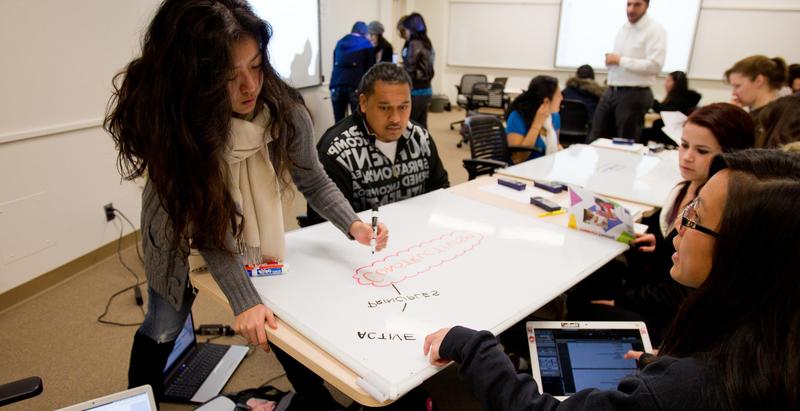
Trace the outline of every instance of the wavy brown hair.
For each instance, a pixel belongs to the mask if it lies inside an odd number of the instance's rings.
[[[296,136],[296,129],[285,113],[303,104],[299,94],[282,80],[270,64],[267,46],[272,34],[269,24],[255,15],[251,7],[243,0],[164,0],[145,34],[141,55],[114,78],[114,92],[108,106],[104,127],[111,135],[118,150],[118,168],[122,177],[128,180],[147,175],[168,215],[176,239],[191,237],[198,247],[212,246],[226,250],[226,238],[235,228],[236,207],[227,189],[227,168],[223,158],[231,124],[232,107],[226,87],[232,71],[232,50],[234,43],[246,37],[255,39],[262,54],[263,85],[258,98],[271,115],[267,131],[277,138],[270,145],[271,159],[284,188],[289,184],[287,143]]]

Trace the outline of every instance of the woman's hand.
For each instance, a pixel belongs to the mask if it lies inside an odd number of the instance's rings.
[[[641,234],[637,233],[635,240],[631,241],[631,245],[638,248],[639,251],[644,252],[653,252],[656,247],[656,240],[655,235],[648,233]]]
[[[248,342],[248,344],[260,346],[265,351],[269,352],[268,341],[264,324],[267,323],[271,329],[277,329],[277,323],[272,311],[262,304],[258,304],[242,312],[235,317],[234,326],[235,332],[243,336]]]
[[[439,354],[439,349],[442,342],[446,335],[450,330],[450,328],[442,328],[436,332],[427,336],[424,341],[423,351],[425,355],[429,356],[429,361],[432,365],[439,366],[443,366],[449,363],[449,360],[441,358]]]
[[[539,107],[536,112],[534,119],[531,124],[531,129],[535,131],[538,136],[539,131],[544,125],[547,119],[551,116],[551,112],[550,107],[551,104],[549,99],[545,99],[543,103]]]
[[[350,234],[357,242],[370,247],[373,234],[371,225],[359,220],[357,220],[351,224],[349,231]],[[388,228],[382,223],[378,223],[378,232],[376,242],[376,250],[379,251],[385,248],[388,242]]]

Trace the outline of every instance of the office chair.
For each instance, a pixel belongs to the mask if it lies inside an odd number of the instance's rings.
[[[40,377],[35,376],[0,385],[0,407],[9,404],[26,399],[34,397],[42,393],[43,389],[42,381]]]
[[[472,98],[473,88],[476,83],[483,83],[487,82],[487,76],[482,74],[464,74],[461,79],[460,84],[456,86],[458,93],[456,102],[458,106],[463,108],[467,111],[465,117],[468,117],[470,112],[475,108]],[[450,123],[450,129],[453,130],[455,125],[464,123],[464,119]]]
[[[566,99],[562,101],[560,110],[561,126],[559,134],[559,141],[562,146],[566,147],[572,144],[578,143],[583,144],[587,142],[590,126],[590,120],[586,104],[579,100]]]
[[[504,86],[500,83],[496,83],[480,82],[473,85],[472,99],[475,111],[466,113],[468,117],[475,115],[492,115],[497,117],[502,120],[503,119],[508,99],[504,92]],[[464,143],[469,143],[469,139],[462,133],[462,139],[457,143],[457,147],[461,148]],[[500,109],[500,113],[485,112],[480,110],[481,107]]]
[[[474,115],[466,118],[461,130],[463,138],[470,142],[471,159],[463,159],[463,165],[468,173],[468,179],[472,180],[478,176],[487,174],[492,175],[496,169],[506,167],[512,163],[511,154],[518,151],[531,152],[540,150],[534,147],[512,146],[508,145],[505,129],[502,122],[497,116],[489,115]]]

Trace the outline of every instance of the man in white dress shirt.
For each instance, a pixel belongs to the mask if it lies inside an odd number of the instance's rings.
[[[605,62],[608,67],[608,87],[599,102],[594,116],[589,141],[602,137],[619,137],[640,140],[644,123],[644,116],[653,104],[653,95],[650,88],[654,83],[663,66],[666,53],[666,31],[660,24],[646,15],[649,5],[649,0],[627,0],[627,14],[628,22],[621,27],[617,34],[612,53],[607,53]]]

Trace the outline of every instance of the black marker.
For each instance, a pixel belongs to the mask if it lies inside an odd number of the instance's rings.
[[[378,203],[374,203],[372,209],[371,219],[372,231],[372,237],[370,242],[372,249],[372,254],[374,254],[376,250],[377,237],[378,231]]]

